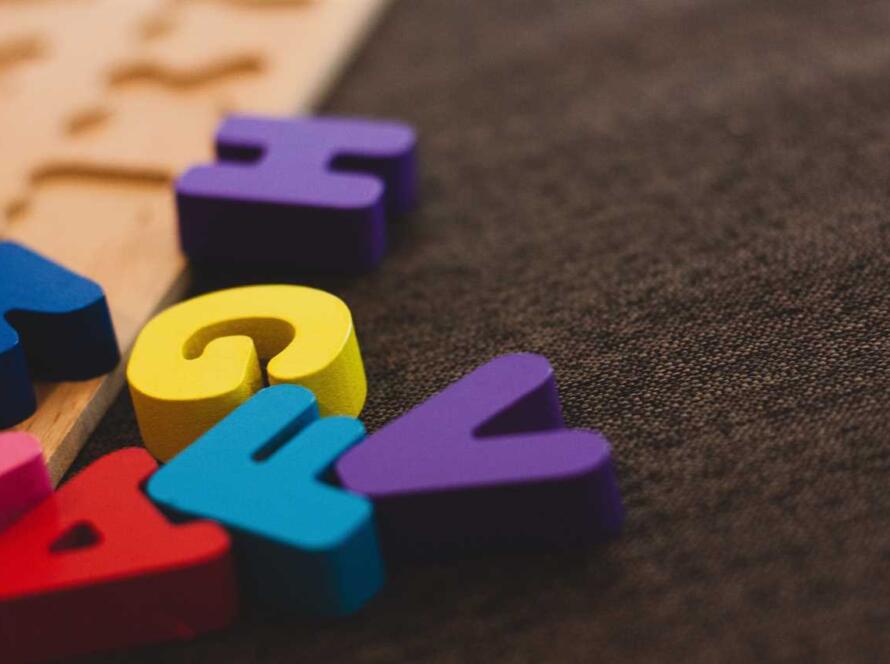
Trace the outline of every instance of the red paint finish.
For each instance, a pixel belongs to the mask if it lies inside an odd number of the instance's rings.
[[[165,640],[186,638],[230,624],[237,612],[237,594],[229,538],[224,529],[208,521],[174,525],[143,494],[141,486],[156,469],[156,463],[144,449],[131,448],[115,452],[100,459],[0,535],[0,658],[5,664],[40,661],[101,650]]]

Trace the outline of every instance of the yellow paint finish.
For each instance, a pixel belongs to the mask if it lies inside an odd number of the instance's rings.
[[[342,300],[324,291],[295,285],[265,285],[230,289],[207,294],[170,307],[151,320],[137,337],[126,373],[139,426],[146,448],[157,458],[167,461],[264,386],[262,366],[268,361],[266,368],[269,384],[288,383],[302,385],[315,393],[322,416],[337,415],[358,416],[364,404],[367,388],[363,364],[350,311]]]

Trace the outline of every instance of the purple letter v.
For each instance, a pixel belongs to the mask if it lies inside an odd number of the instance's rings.
[[[624,516],[607,441],[597,432],[564,429],[552,368],[545,358],[530,353],[499,356],[389,424],[346,453],[335,466],[344,486],[373,500],[386,554],[398,558],[434,555],[451,550],[472,550],[484,546],[507,547],[518,545],[559,544],[596,541],[618,531]]]

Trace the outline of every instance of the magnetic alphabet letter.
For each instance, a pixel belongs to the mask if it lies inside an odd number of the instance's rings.
[[[617,531],[624,516],[607,442],[598,432],[564,429],[552,369],[544,357],[528,354],[499,356],[369,437],[338,460],[336,468],[344,486],[373,500],[386,556],[401,557],[425,556],[453,549],[472,549],[481,546],[512,546],[518,543],[541,544],[593,541]]]
[[[29,417],[37,407],[31,377],[49,380],[81,380],[98,376],[113,369],[119,360],[119,352],[107,304],[102,290],[97,284],[70,271],[15,243],[0,241],[0,373],[0,428],[10,427]]]
[[[288,119],[236,116],[225,119],[216,136],[218,163],[191,168],[177,180],[176,189],[181,245],[191,260],[276,262],[308,270],[358,272],[370,269],[379,262],[385,250],[386,216],[403,212],[413,204],[415,195],[415,132],[399,123],[339,118],[298,118]]]
[[[320,481],[338,456],[362,438],[365,430],[360,421],[345,417],[319,419],[315,398],[308,389],[281,384],[259,392],[176,457],[149,480],[147,490],[150,497],[171,512],[216,520],[232,531],[244,581],[267,607],[302,610],[328,616],[349,613],[361,607],[383,584],[383,572],[369,500]]]
[[[268,382],[301,384],[315,392],[322,415],[358,415],[366,398],[366,382],[363,365],[350,311],[340,299],[322,290],[290,285],[267,285],[236,288],[207,294],[173,306],[151,320],[137,338],[126,373],[143,442],[156,458],[167,461],[264,386],[260,361],[267,361]]]

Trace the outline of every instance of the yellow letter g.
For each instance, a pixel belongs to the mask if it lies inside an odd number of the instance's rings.
[[[366,378],[350,311],[342,300],[324,291],[295,285],[261,285],[223,290],[188,300],[163,311],[148,323],[137,338],[126,373],[139,427],[146,447],[156,458],[167,461],[264,386],[261,362],[267,362],[268,384],[289,383],[301,385],[315,392],[321,415],[359,415],[366,397]]]

